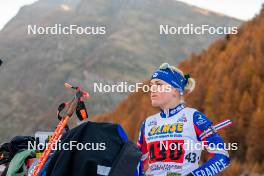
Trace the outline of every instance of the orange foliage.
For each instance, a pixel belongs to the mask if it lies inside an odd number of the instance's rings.
[[[215,122],[228,118],[233,120],[234,124],[223,132],[226,142],[237,142],[239,145],[238,151],[231,152],[231,156],[233,161],[230,167],[223,175],[227,176],[232,175],[239,175],[247,173],[256,173],[263,172],[264,166],[263,160],[264,156],[264,142],[261,140],[264,135],[264,41],[264,9],[260,14],[252,20],[242,25],[237,35],[228,35],[225,39],[219,40],[214,43],[205,51],[198,55],[191,54],[191,58],[179,64],[179,66],[184,72],[188,72],[196,79],[197,85],[195,90],[187,99],[187,105],[197,108],[208,116]],[[111,121],[121,123],[124,127],[131,139],[136,141],[141,122],[149,115],[153,114],[158,110],[151,107],[148,93],[139,92],[130,94],[113,112],[96,117],[102,121]]]

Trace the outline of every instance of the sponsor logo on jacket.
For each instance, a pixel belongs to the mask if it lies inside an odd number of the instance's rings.
[[[182,133],[183,129],[183,123],[176,123],[172,124],[167,124],[159,126],[153,126],[150,130],[148,134],[149,136],[163,134],[181,133]]]

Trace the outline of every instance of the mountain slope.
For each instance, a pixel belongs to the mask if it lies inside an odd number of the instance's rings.
[[[197,8],[172,0],[67,0],[41,0],[33,4],[22,8],[19,12],[4,28],[0,33],[0,50],[1,56],[6,58],[6,62],[0,72],[0,101],[1,139],[5,139],[17,134],[28,134],[37,129],[53,129],[57,122],[55,117],[56,107],[62,101],[70,97],[63,88],[63,83],[67,81],[77,84],[90,91],[91,95],[88,105],[90,114],[97,114],[111,110],[126,94],[115,93],[111,94],[93,93],[93,82],[99,82],[111,84],[124,80],[133,83],[145,79],[162,60],[176,63],[185,58],[191,53],[200,51],[208,46],[210,42],[221,36],[215,35],[175,35],[171,36],[159,35],[159,24],[166,24],[176,26],[191,23],[196,25],[207,24],[217,26],[238,26],[241,21],[209,12],[205,14],[200,12]],[[27,25],[35,25],[42,26],[52,26],[59,24],[66,26],[73,24],[81,26],[106,26],[106,34],[89,36],[67,35],[27,35]]]

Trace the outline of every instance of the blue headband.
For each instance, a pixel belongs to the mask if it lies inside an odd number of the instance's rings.
[[[189,75],[183,76],[179,73],[177,71],[173,71],[173,70],[169,68],[164,68],[166,69],[159,69],[154,72],[151,78],[152,79],[158,79],[162,80],[166,82],[175,88],[179,90],[180,93],[183,93],[185,87],[188,81]]]

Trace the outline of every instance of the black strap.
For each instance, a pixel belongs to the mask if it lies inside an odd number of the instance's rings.
[[[84,101],[80,100],[77,105],[76,112],[76,114],[79,120],[82,121],[88,118],[88,115],[86,107]],[[59,120],[62,120],[63,117],[62,116],[60,113],[67,107],[68,103],[64,102],[60,104],[57,111],[57,116]],[[68,125],[66,125],[65,128],[66,131],[69,131],[70,129]]]
[[[64,102],[60,104],[57,111],[57,116],[59,121],[61,121],[63,117],[60,115],[60,114],[67,105],[68,104]],[[65,130],[66,132],[70,130],[70,129],[68,125],[68,123],[65,127]]]
[[[76,114],[79,120],[82,121],[88,118],[88,115],[86,107],[84,101],[79,101],[79,102],[76,109]]]

